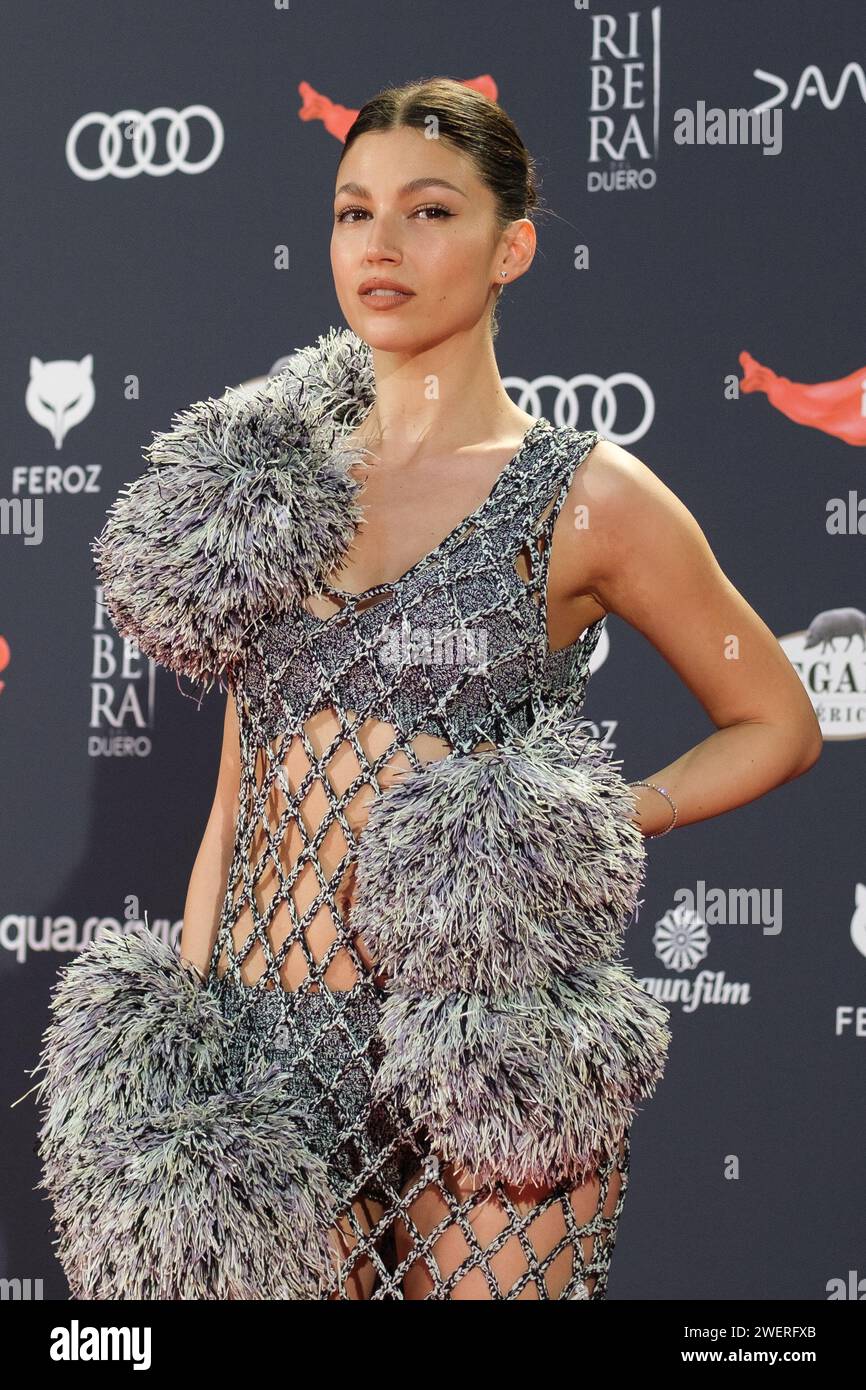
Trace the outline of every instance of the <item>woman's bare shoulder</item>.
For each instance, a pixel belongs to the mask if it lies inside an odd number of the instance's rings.
[[[580,543],[585,550],[588,544],[611,564],[622,557],[635,543],[638,531],[646,535],[648,528],[659,527],[658,537],[680,535],[690,527],[697,528],[697,523],[681,499],[641,457],[603,436],[596,442],[573,477],[564,509],[575,517],[574,531],[588,533]]]
[[[637,506],[653,497],[661,500],[663,491],[674,496],[648,464],[637,455],[602,435],[590,451],[582,466],[574,476],[575,489],[582,487],[599,505]]]

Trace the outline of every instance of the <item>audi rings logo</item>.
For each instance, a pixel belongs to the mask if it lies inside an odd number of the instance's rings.
[[[645,436],[652,424],[655,411],[654,396],[647,382],[636,374],[622,371],[604,379],[592,373],[580,373],[567,380],[551,374],[540,376],[530,382],[520,377],[503,377],[503,385],[520,393],[517,404],[529,413],[537,415],[546,413],[557,427],[590,428],[580,422],[581,402],[578,393],[580,387],[591,387],[593,393],[589,404],[591,427],[624,448]],[[542,408],[541,390],[551,386],[556,392],[551,410],[545,413]],[[637,408],[638,423],[632,428],[616,429],[616,420],[622,413],[630,423],[635,419],[635,404]]]
[[[206,105],[188,105],[180,112],[168,107],[158,107],[146,113],[130,108],[111,116],[102,112],[90,112],[80,117],[69,131],[66,141],[66,158],[71,169],[80,178],[93,182],[111,174],[119,178],[131,178],[143,172],[158,177],[178,170],[187,174],[202,174],[216,162],[224,146],[224,127],[214,111]],[[211,128],[211,147],[209,153],[197,161],[186,160],[191,141],[190,122],[199,118]],[[82,164],[78,151],[79,137],[92,125],[98,128],[98,166]],[[164,147],[166,159],[155,159],[158,138],[155,124],[160,121],[167,122]],[[122,162],[125,147],[131,151],[132,162]]]

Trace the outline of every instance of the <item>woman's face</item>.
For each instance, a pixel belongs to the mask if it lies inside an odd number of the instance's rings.
[[[457,332],[473,329],[492,309],[493,286],[504,268],[510,281],[527,268],[534,248],[534,229],[527,219],[510,225],[511,238],[496,228],[494,196],[478,176],[470,159],[440,139],[429,139],[416,128],[401,127],[387,132],[368,132],[358,138],[341,161],[336,180],[331,260],[337,296],[348,326],[372,347],[392,351],[421,350]],[[408,293],[401,295],[371,295],[362,291],[366,281],[392,281]],[[521,229],[518,244],[509,251],[515,228]]]

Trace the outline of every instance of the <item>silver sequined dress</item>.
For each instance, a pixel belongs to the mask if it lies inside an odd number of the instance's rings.
[[[481,505],[396,582],[355,594],[325,586],[318,611],[301,604],[256,632],[231,682],[239,716],[242,768],[235,848],[207,982],[231,1020],[239,1059],[257,1055],[285,1066],[308,1110],[311,1146],[324,1157],[341,1204],[341,1276],[332,1298],[602,1299],[627,1181],[628,1129],[616,1157],[585,1185],[516,1190],[502,1183],[474,1186],[437,1157],[423,1132],[391,1103],[371,1101],[370,1084],[379,1056],[376,1030],[383,985],[349,922],[352,872],[365,814],[393,768],[412,768],[524,732],[550,700],[579,712],[604,617],[564,650],[550,651],[547,635],[547,581],[552,532],[575,472],[601,436],[556,425],[540,417]]]

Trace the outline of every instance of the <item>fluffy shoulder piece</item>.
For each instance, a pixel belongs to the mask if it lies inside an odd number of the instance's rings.
[[[316,1300],[337,1284],[337,1263],[328,1235],[337,1208],[323,1160],[308,1147],[306,1119],[297,1103],[286,1100],[288,1077],[275,1066],[233,1061],[230,1025],[200,975],[146,930],[107,934],[59,972],[39,1063],[30,1074],[44,1073],[37,1087],[42,1116],[38,1153],[59,1239],[57,1252],[75,1299]]]
[[[253,394],[229,389],[224,397],[202,400],[175,414],[170,431],[157,433],[143,451],[149,467],[120,492],[91,548],[106,608],[117,630],[162,665],[208,687],[229,674],[255,624],[283,613],[316,590],[345,554],[363,514],[355,498],[360,486],[348,471],[362,453],[345,445],[342,438],[356,428],[373,405],[375,385],[370,348],[349,329],[332,330],[292,355],[284,369]]]
[[[615,957],[636,908],[647,859],[643,837],[633,819],[634,801],[617,765],[565,707],[554,705],[542,712],[529,732],[488,751],[450,755],[391,783],[374,801],[358,848],[352,934],[362,933],[386,980],[379,1028],[383,1059],[374,1079],[375,1094],[395,1100],[426,1131],[437,1155],[480,1179],[536,1184],[581,1183],[614,1155],[637,1106],[661,1078],[670,1038],[667,1009],[649,995]]]

